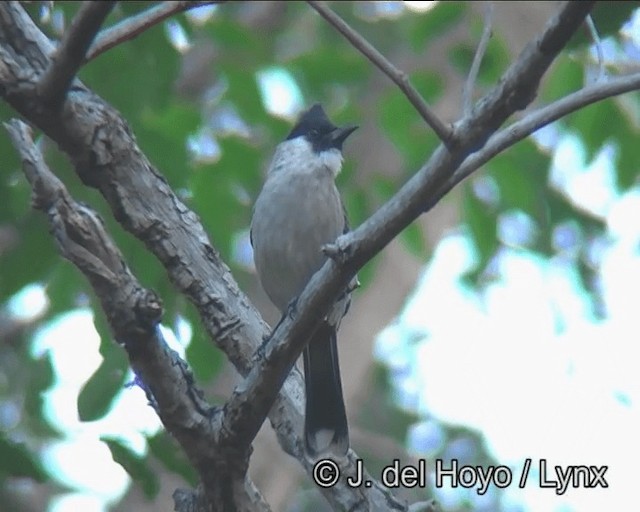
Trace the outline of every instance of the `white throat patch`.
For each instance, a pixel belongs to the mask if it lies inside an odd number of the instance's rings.
[[[302,172],[306,169],[310,172],[321,167],[325,167],[330,170],[334,178],[338,175],[341,170],[343,159],[341,151],[335,148],[328,149],[318,154],[314,152],[310,143],[302,136],[292,140],[288,140],[280,144],[277,148],[271,168],[275,172],[279,172],[282,170],[296,170],[296,172]]]
[[[319,157],[324,165],[330,169],[334,177],[338,175],[341,170],[343,159],[342,153],[336,148],[331,149],[327,150],[320,153]]]

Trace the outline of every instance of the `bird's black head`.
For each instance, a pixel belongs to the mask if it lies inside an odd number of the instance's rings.
[[[320,153],[334,148],[341,151],[344,141],[358,126],[337,127],[330,121],[320,104],[314,104],[310,109],[303,113],[294,127],[288,136],[286,140],[291,140],[301,136],[305,137],[311,144],[315,153]]]

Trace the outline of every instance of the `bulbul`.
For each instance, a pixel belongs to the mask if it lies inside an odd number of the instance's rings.
[[[334,180],[342,168],[342,147],[345,140],[358,126],[337,127],[329,120],[320,104],[315,104],[301,116],[285,140],[277,146],[262,189],[255,203],[251,227],[251,238],[256,269],[263,288],[275,306],[285,315],[289,305],[302,291],[314,273],[320,269],[327,259],[322,250],[324,245],[332,243],[348,229],[344,208]],[[309,341],[303,353],[306,398],[304,439],[306,453],[313,458],[330,456],[341,457],[347,453],[349,446],[348,428],[341,384],[336,335],[338,327],[350,304],[350,288],[337,300]]]

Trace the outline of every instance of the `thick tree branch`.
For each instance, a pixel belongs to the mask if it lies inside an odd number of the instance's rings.
[[[137,146],[127,125],[117,112],[80,83],[71,92],[61,111],[44,108],[39,100],[24,83],[34,80],[45,66],[54,48],[18,3],[0,4],[0,91],[6,101],[32,123],[40,128],[68,154],[78,174],[87,185],[97,188],[103,195],[123,227],[140,239],[165,267],[171,281],[195,306],[209,335],[227,355],[241,375],[246,375],[251,367],[253,353],[270,330],[242,292],[217,252],[211,245],[198,217],[183,204]],[[303,424],[303,386],[300,372],[293,368],[268,416],[285,451],[298,459],[310,476],[314,467],[304,456],[300,435]],[[336,509],[369,510],[405,509],[405,505],[365,472],[364,477],[372,480],[372,486],[353,489],[347,485],[345,476],[356,473],[356,454],[350,453],[349,470],[334,487],[321,490]]]
[[[77,72],[84,60],[86,52],[104,20],[115,5],[114,1],[104,1],[96,2],[84,1],[52,58],[48,68],[38,84],[38,92],[44,103],[54,105],[61,103]]]
[[[488,139],[512,113],[527,106],[534,96],[542,75],[592,7],[588,1],[564,4],[539,38],[527,47],[505,74],[497,87],[477,103],[472,112],[455,126],[455,143],[448,149],[442,144],[427,162],[396,195],[356,230],[338,240],[339,253],[336,261],[330,261],[315,275],[298,300],[295,314],[286,318],[251,364],[251,355],[266,328],[239,290],[216,252],[210,245],[198,220],[177,198],[133,142],[129,130],[117,114],[87,89],[80,88],[72,93],[61,114],[48,110],[19,85],[21,80],[28,80],[46,62],[47,44],[41,45],[41,54],[30,58],[28,63],[34,69],[25,71],[18,63],[19,43],[2,41],[12,22],[27,34],[30,30],[21,15],[0,7],[0,89],[8,102],[60,144],[70,156],[84,182],[100,190],[123,225],[143,241],[165,266],[173,283],[196,305],[209,332],[247,379],[236,391],[226,409],[234,412],[244,402],[248,410],[245,430],[225,433],[229,448],[247,444],[269,408],[277,390],[263,388],[280,382],[303,347],[305,339],[358,269],[419,215],[433,206],[434,200],[461,168],[472,171],[470,162],[492,148],[496,139]],[[285,383],[275,408],[271,408],[271,419],[286,450],[298,457],[309,471],[311,466],[302,455],[298,433],[300,425],[300,379],[295,369]],[[353,473],[356,455],[350,451],[339,484],[326,493],[335,507],[356,510],[402,510],[406,507],[374,482],[373,488],[348,489],[343,478]],[[227,414],[222,420],[225,427],[236,419]],[[27,40],[40,41],[36,35]]]
[[[158,327],[162,312],[160,300],[153,292],[143,288],[131,272],[97,214],[92,210],[73,199],[61,181],[50,171],[32,140],[29,127],[20,121],[13,120],[5,124],[14,145],[21,155],[24,172],[33,189],[33,206],[47,214],[52,232],[61,254],[81,270],[92,286],[108,319],[115,338],[125,347],[132,367],[167,430],[176,438],[201,477],[208,500],[215,510],[231,510],[229,499],[240,510],[269,510],[268,506],[247,476],[248,456],[232,458],[220,455],[220,412],[215,413],[205,400],[185,362],[166,343]],[[238,461],[243,461],[243,467],[238,467]]]
[[[98,34],[94,43],[89,50],[86,57],[87,61],[94,59],[101,54],[123,42],[133,39],[142,33],[155,25],[177,13],[205,5],[220,3],[224,0],[206,1],[191,1],[181,0],[163,2],[144,11],[136,15],[130,17],[109,28],[105,29]]]
[[[342,253],[337,262],[330,260],[314,276],[297,301],[295,314],[286,315],[264,347],[263,357],[256,361],[244,384],[236,390],[228,405],[228,411],[240,410],[242,404],[251,403],[255,406],[243,409],[241,418],[233,418],[236,436],[250,436],[262,422],[275,395],[274,388],[302,351],[310,333],[325,315],[338,294],[345,288],[358,270],[422,213],[433,206],[431,199],[446,182],[465,158],[484,143],[500,124],[517,109],[525,107],[532,99],[543,73],[589,12],[590,5],[583,2],[577,4],[565,4],[539,37],[525,49],[520,57],[506,72],[500,81],[500,85],[481,100],[472,113],[461,122],[456,130],[456,148],[448,149],[442,144],[434,153],[427,164],[421,169],[402,187],[400,191],[359,227],[337,240]]]
[[[398,69],[364,38],[340,17],[322,2],[311,0],[307,2],[356,48],[395,83],[429,126],[433,129],[443,143],[447,144],[451,135],[451,129],[444,124],[429,107],[420,94],[412,85],[406,73]]]

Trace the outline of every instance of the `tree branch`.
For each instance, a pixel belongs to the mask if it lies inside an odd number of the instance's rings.
[[[123,42],[133,39],[153,26],[170,17],[177,13],[205,5],[221,3],[224,0],[204,1],[190,1],[183,0],[179,1],[171,1],[163,2],[144,11],[136,15],[130,17],[109,28],[105,29],[98,34],[94,43],[89,50],[86,59],[88,62],[101,54]]]
[[[335,260],[329,259],[313,277],[297,300],[295,311],[285,316],[263,348],[263,356],[256,361],[242,386],[237,389],[227,405],[227,411],[237,411],[247,402],[255,405],[242,411],[242,421],[238,418],[230,419],[238,430],[233,430],[239,438],[252,435],[263,421],[275,394],[274,388],[302,351],[306,342],[335,299],[348,284],[358,270],[422,213],[436,204],[431,200],[444,185],[462,161],[484,143],[500,124],[517,109],[524,108],[536,92],[537,85],[544,72],[589,12],[590,4],[581,3],[565,3],[538,38],[527,46],[517,61],[508,69],[496,88],[479,101],[472,114],[460,122],[456,130],[456,146],[448,150],[443,144],[436,150],[428,162],[385,204],[359,227],[338,239],[338,246],[342,255]]]
[[[269,333],[269,328],[240,289],[216,250],[212,247],[198,217],[183,204],[137,146],[129,128],[117,112],[84,86],[75,88],[61,111],[44,108],[39,100],[24,84],[47,64],[52,45],[18,3],[0,4],[0,93],[10,105],[42,130],[66,152],[84,183],[99,190],[124,228],[142,241],[164,266],[173,285],[194,304],[210,337],[229,358],[240,374],[246,376],[252,366],[254,352]],[[313,465],[305,458],[300,435],[303,427],[303,403],[304,389],[300,372],[294,368],[289,374],[269,415],[279,441],[284,451],[297,458],[311,477]],[[342,477],[333,487],[320,490],[336,509],[366,510],[405,510],[406,505],[367,473],[362,475],[373,484],[354,489],[346,483],[346,476],[356,474],[358,456],[350,451],[347,470],[341,472]]]
[[[605,75],[604,62],[604,56],[602,47],[602,43],[593,19],[591,15],[586,18],[585,22],[591,38],[595,47],[597,58],[597,67],[598,71],[596,75],[594,82],[602,80]]]
[[[489,0],[484,3],[484,25],[482,35],[477,48],[467,80],[463,88],[463,115],[468,116],[471,112],[473,97],[473,92],[480,66],[490,39],[492,34],[493,16],[493,2]]]
[[[540,80],[550,65],[583,21],[592,8],[595,2],[564,2],[555,16],[551,18],[541,35],[525,47],[521,54],[500,79],[498,85],[480,100],[476,104],[472,113],[456,124],[454,137],[457,143],[474,151],[482,147],[490,135],[512,114],[527,107],[536,95]]]
[[[268,506],[247,476],[248,452],[242,457],[227,457],[220,454],[220,412],[215,414],[204,398],[185,362],[166,343],[158,327],[162,313],[161,302],[154,292],[144,289],[130,271],[122,255],[106,231],[101,220],[93,210],[73,200],[63,183],[49,170],[34,143],[27,125],[16,119],[5,124],[14,145],[21,155],[24,172],[32,187],[34,207],[47,214],[53,235],[62,255],[78,267],[89,281],[100,301],[116,339],[125,347],[133,370],[167,430],[177,439],[190,461],[200,474],[209,503],[217,510],[230,510],[227,494],[233,497],[233,503],[241,510],[269,510]]]
[[[277,393],[275,389],[262,389],[260,382],[270,384],[281,382],[291,363],[302,349],[305,339],[358,269],[412,221],[435,204],[433,200],[461,167],[493,146],[495,139],[488,139],[513,112],[526,107],[535,95],[541,77],[591,8],[591,2],[574,2],[563,5],[538,38],[527,47],[502,78],[498,86],[478,102],[470,114],[456,124],[454,144],[448,149],[442,144],[426,164],[403,186],[397,194],[356,230],[340,238],[336,244],[341,249],[336,261],[330,260],[314,276],[299,298],[294,316],[287,316],[253,360],[252,352],[267,331],[209,242],[197,218],[180,201],[136,146],[124,121],[107,105],[85,88],[69,97],[62,113],[43,108],[39,101],[19,86],[25,61],[36,70],[46,61],[46,44],[41,45],[42,55],[18,62],[13,53],[21,50],[15,42],[4,44],[3,34],[6,23],[13,23],[25,32],[25,40],[41,42],[40,36],[30,34],[29,23],[20,14],[0,6],[0,80],[0,90],[9,103],[40,127],[69,154],[84,182],[100,190],[123,226],[143,241],[165,266],[173,283],[195,304],[209,333],[247,379],[234,393],[226,408],[236,411],[244,399],[249,423],[243,432],[225,434],[230,446],[245,444]],[[285,450],[298,457],[309,473],[312,467],[302,454],[300,438],[291,434],[301,430],[300,376],[295,369],[286,381],[270,416]],[[341,464],[345,470],[337,486],[324,492],[335,507],[354,510],[387,510],[393,506],[402,511],[407,507],[372,480],[373,488],[350,489],[343,479],[354,472],[356,455],[352,450]],[[231,415],[221,419],[223,427],[235,421]]]
[[[228,357],[241,375],[248,374],[254,352],[269,333],[269,329],[248,299],[241,291],[218,253],[212,246],[197,216],[184,205],[138,147],[128,126],[116,111],[83,86],[74,89],[61,111],[43,108],[39,98],[23,85],[40,74],[54,48],[18,3],[0,3],[0,93],[6,101],[32,123],[40,128],[66,152],[84,183],[99,190],[124,228],[142,241],[164,266],[173,285],[194,304],[210,337]],[[312,465],[304,457],[300,435],[303,425],[303,403],[304,389],[300,371],[292,369],[269,416],[282,448],[300,461],[308,475],[312,474]],[[372,487],[351,488],[343,477],[334,487],[321,490],[335,508],[360,510],[369,503],[372,510],[403,509],[404,504],[372,478]],[[354,475],[356,455],[352,454],[351,467]]]
[[[434,131],[443,143],[448,144],[452,131],[434,113],[411,83],[406,73],[398,69],[363,37],[334,12],[322,2],[312,0],[308,0],[309,5],[314,9],[349,41],[359,51],[396,84],[425,121]]]
[[[614,78],[605,83],[600,83],[584,88],[565,97],[551,104],[529,114],[491,137],[483,149],[469,156],[433,197],[433,206],[455,186],[484,164],[503,151],[543,127],[582,108],[602,100],[636,90],[640,90],[640,72],[629,76]]]
[[[106,1],[94,2],[86,1],[81,6],[55,53],[51,58],[49,66],[37,86],[39,94],[45,104],[57,105],[62,102],[77,72],[83,63],[86,52],[104,20],[115,5],[115,1]]]

